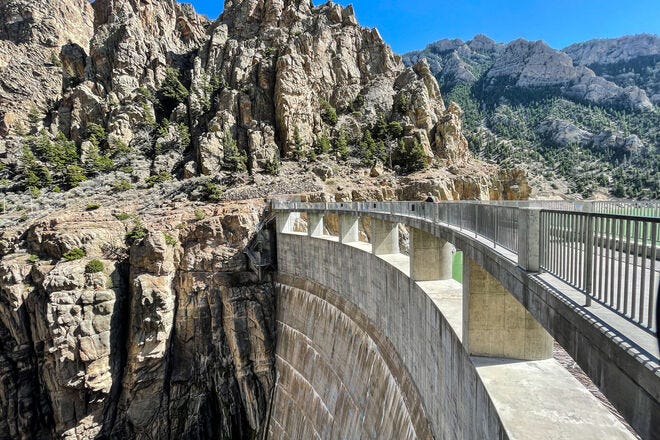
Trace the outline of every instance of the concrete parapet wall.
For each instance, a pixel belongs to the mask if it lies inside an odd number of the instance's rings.
[[[506,432],[474,365],[448,321],[425,292],[402,272],[377,256],[337,242],[279,233],[278,242],[280,292],[284,293],[278,314],[282,340],[278,340],[278,368],[287,359],[292,359],[278,378],[278,390],[274,400],[270,425],[275,438],[308,438],[281,434],[289,422],[299,424],[318,416],[318,406],[330,408],[332,402],[325,403],[324,396],[337,385],[332,382],[316,382],[316,368],[302,352],[292,357],[289,353],[289,338],[296,337],[303,347],[319,347],[330,342],[313,338],[327,337],[332,341],[336,324],[332,320],[350,318],[357,326],[350,326],[356,333],[355,344],[366,344],[364,334],[368,335],[383,360],[399,357],[396,362],[386,363],[389,373],[379,372],[394,379],[393,383],[400,391],[390,390],[387,395],[404,401],[413,427],[414,437],[372,434],[361,438],[428,438],[423,434],[426,423],[430,428],[431,436],[438,439],[508,439]],[[350,361],[350,374],[359,378],[370,375],[372,361],[363,356],[359,362]],[[301,318],[311,320],[304,328],[320,327],[305,338],[293,336],[290,329],[300,325]],[[361,395],[364,383],[359,379],[340,381],[349,394]],[[381,401],[377,405],[365,406],[360,416],[366,420],[378,418],[372,411],[379,411],[391,402]],[[318,404],[294,406],[291,402],[291,395],[298,395],[298,401],[312,401],[312,397],[321,399]],[[349,416],[349,412],[343,412],[332,423],[355,423]],[[310,313],[304,308],[313,303],[325,308],[324,313]],[[353,311],[339,315],[329,311],[333,307]],[[287,378],[297,373],[296,385]],[[348,373],[344,369],[333,381]],[[399,405],[396,414],[404,415]],[[331,433],[327,438],[342,438]],[[305,383],[316,383],[312,386],[299,385]],[[330,294],[318,295],[319,290]]]

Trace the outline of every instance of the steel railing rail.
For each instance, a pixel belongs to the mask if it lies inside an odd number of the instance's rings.
[[[644,329],[654,332],[656,319],[654,306],[657,299],[657,282],[660,277],[660,218],[625,215],[541,210],[540,223],[541,234],[540,267],[585,294],[587,306],[594,300],[627,318]]]
[[[356,215],[374,213],[416,218],[457,228],[463,232],[490,241],[494,248],[502,248],[517,254],[519,249],[519,216],[522,208],[540,210],[539,253],[541,268],[585,295],[587,307],[593,300],[624,316],[643,329],[653,332],[655,328],[655,304],[660,273],[660,201],[640,202],[519,201],[515,202],[489,201],[449,202],[432,203],[422,202],[356,202],[310,203],[273,200],[273,210],[300,211],[330,211],[351,213]]]

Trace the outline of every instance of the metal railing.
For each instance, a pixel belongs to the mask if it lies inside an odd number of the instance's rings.
[[[660,274],[660,218],[543,210],[541,214],[540,227],[541,233],[540,265],[542,269],[554,275],[586,295],[586,304],[590,305],[592,299],[626,317],[641,327],[651,331],[655,328],[655,305]]]
[[[541,269],[585,294],[587,307],[594,300],[620,314],[647,331],[654,331],[656,318],[654,305],[657,300],[660,275],[660,202],[579,202],[557,201],[491,202],[442,202],[438,203],[408,202],[306,203],[285,201],[273,201],[273,208],[277,210],[300,211],[330,211],[360,214],[378,213],[422,219],[438,224],[445,224],[492,243],[493,248],[500,247],[517,254],[519,250],[519,236],[518,219],[521,208],[540,209],[539,252]]]

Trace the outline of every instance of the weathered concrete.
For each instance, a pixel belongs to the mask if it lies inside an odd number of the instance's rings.
[[[359,241],[359,217],[354,215],[345,215],[343,214],[339,216],[339,235],[341,243],[350,243]]]
[[[324,218],[323,214],[317,213],[309,213],[307,223],[308,221],[308,235],[311,237],[318,237],[324,235]]]
[[[278,278],[278,338],[276,357],[277,380],[269,429],[269,439],[305,439],[309,438],[332,439],[346,438],[381,439],[431,439],[431,432],[415,389],[394,349],[359,309],[324,287],[292,276],[283,275]]]
[[[660,439],[660,370],[656,346],[649,352],[627,338],[649,339],[649,346],[653,345],[653,335],[640,334],[641,330],[634,330],[629,337],[626,328],[614,328],[600,318],[600,312],[582,306],[572,295],[563,294],[569,286],[557,286],[555,282],[548,282],[544,274],[531,273],[518,266],[518,255],[502,248],[492,249],[492,243],[475,237],[473,232],[460,230],[459,228],[411,216],[407,212],[395,213],[385,208],[378,212],[363,212],[353,208],[337,211],[343,214],[368,215],[371,221],[380,220],[391,223],[400,223],[423,230],[439,238],[452,243],[499,281],[531,314],[574,359],[604,394],[644,439]],[[323,207],[312,209],[306,206],[307,210],[325,211]]]
[[[448,280],[452,278],[453,260],[455,249],[451,244],[432,235],[426,232],[415,228],[410,228],[410,264],[411,278],[416,281]]]
[[[492,276],[469,258],[465,258],[463,264],[463,299],[464,311],[463,316],[468,318],[463,320],[463,342],[470,355],[530,360],[540,360],[552,358],[553,339],[522,305]]]
[[[395,254],[399,253],[399,233],[398,224],[387,221],[374,219],[371,223],[371,241],[373,248],[373,253],[376,255],[380,255]]]
[[[362,312],[371,327],[378,330],[369,335],[373,340],[386,341],[377,343],[378,348],[389,344],[400,360],[390,369],[399,389],[416,389],[402,395],[419,395],[419,402],[405,400],[409,414],[424,414],[435,439],[504,439],[508,437],[469,356],[451,325],[418,284],[411,282],[407,275],[383,259],[354,246],[347,246],[326,239],[311,239],[303,235],[281,234],[278,237],[279,283],[288,286],[293,278],[310,280],[338,294],[344,304],[350,304]],[[310,406],[298,407],[301,412],[297,413],[295,408],[275,409],[280,405],[290,407],[290,401],[275,399],[273,413],[290,411],[282,417],[309,419],[307,412]],[[309,326],[321,328],[327,327],[320,312],[309,315],[300,310],[291,310],[299,319],[309,319]],[[327,330],[329,341],[308,342],[315,346],[327,343],[335,347],[336,356],[347,349],[331,342],[336,328],[333,323]],[[300,365],[295,369],[315,378],[316,371]],[[354,367],[354,375],[361,377],[362,368]],[[372,435],[366,438],[405,438]],[[311,389],[296,388],[301,393],[312,393]],[[293,435],[287,438],[312,438]],[[337,390],[325,393],[336,396]],[[350,346],[358,339],[345,342]],[[280,428],[286,424],[279,419]]]

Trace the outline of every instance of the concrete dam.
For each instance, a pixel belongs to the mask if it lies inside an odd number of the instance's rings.
[[[351,203],[317,204],[274,202],[277,257],[277,315],[276,382],[267,422],[268,439],[618,439],[637,438],[625,422],[643,439],[660,439],[660,369],[653,305],[658,279],[657,246],[658,218],[648,217],[628,218],[571,205],[552,209],[520,205],[465,203]],[[635,267],[606,274],[610,259],[632,259],[629,243],[607,239],[599,220],[641,223],[654,240],[634,250]],[[615,416],[553,357],[553,344],[560,344],[599,388],[626,421]],[[464,253],[462,284],[452,279],[452,255],[458,249]],[[626,278],[622,288],[604,295],[599,289],[612,286],[611,277]],[[573,266],[586,267],[577,278],[571,278]],[[619,298],[634,314],[615,307]],[[554,263],[567,260],[568,273]],[[407,242],[402,246],[401,230],[407,234]],[[628,289],[625,283],[634,283],[636,290]]]

